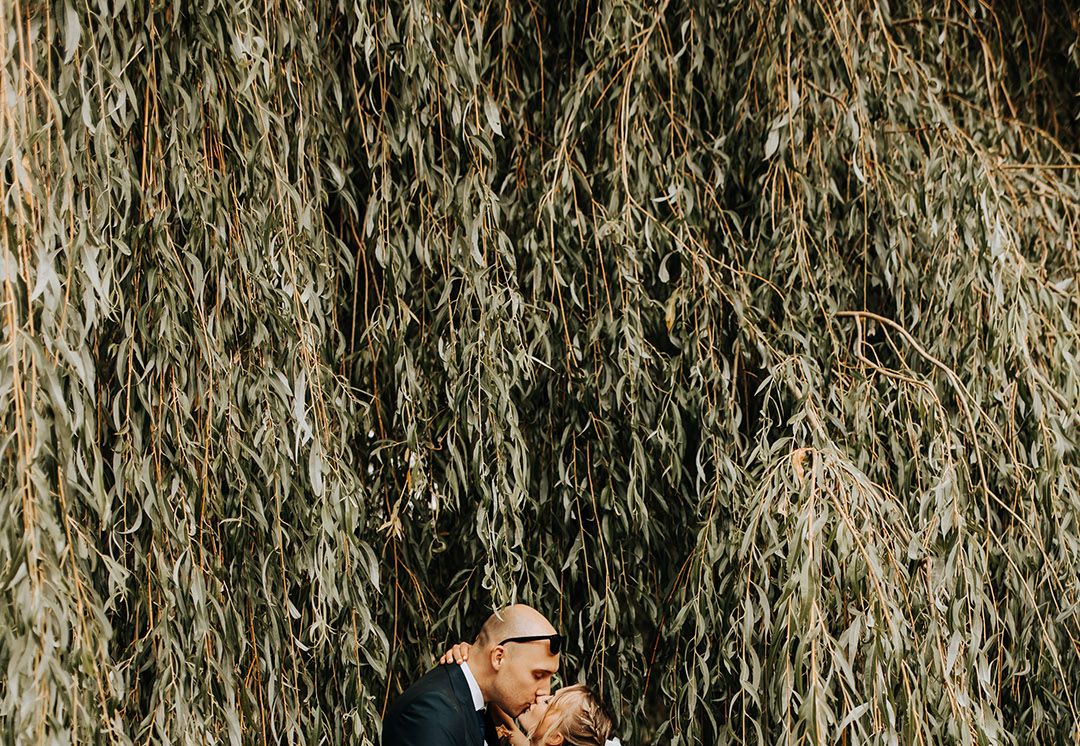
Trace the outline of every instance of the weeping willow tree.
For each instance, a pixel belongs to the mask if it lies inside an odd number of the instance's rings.
[[[561,679],[592,682],[614,707],[624,743],[1060,744],[1080,739],[1080,86],[1080,16],[1068,2],[847,0],[804,2],[238,2],[12,0],[0,9],[0,318],[0,732],[5,743],[376,743],[383,708],[447,643],[469,637],[491,608],[516,599],[546,610],[569,639]]]

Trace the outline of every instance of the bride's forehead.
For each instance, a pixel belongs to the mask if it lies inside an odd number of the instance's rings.
[[[549,710],[556,709],[561,710],[565,710],[573,707],[575,703],[575,699],[573,690],[569,690],[564,688],[557,691],[548,702]]]

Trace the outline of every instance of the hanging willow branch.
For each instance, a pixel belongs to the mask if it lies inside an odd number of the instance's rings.
[[[547,610],[570,639],[561,679],[593,682],[615,708],[623,743],[1066,743],[1080,739],[1080,285],[1077,91],[1080,19],[1070,3],[762,2],[484,2],[148,3],[19,0],[0,9],[0,417],[0,733],[11,743],[376,743],[385,704],[497,605],[520,599]]]

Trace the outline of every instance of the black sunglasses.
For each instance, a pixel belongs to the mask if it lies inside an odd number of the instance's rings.
[[[550,635],[542,635],[515,637],[505,639],[498,644],[501,646],[509,642],[523,643],[546,640],[549,642],[551,653],[554,655],[560,654],[562,648],[563,638],[561,634],[554,634]]]

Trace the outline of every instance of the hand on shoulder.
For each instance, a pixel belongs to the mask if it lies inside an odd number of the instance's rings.
[[[438,663],[442,665],[447,665],[452,663],[459,664],[468,660],[469,652],[471,648],[471,644],[464,642],[460,642],[454,645],[439,658]]]

